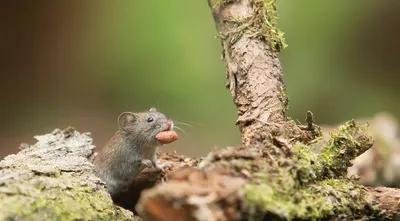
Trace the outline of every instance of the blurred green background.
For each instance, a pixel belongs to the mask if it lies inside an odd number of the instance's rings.
[[[187,134],[180,132],[180,140],[166,147],[167,151],[176,150],[184,155],[197,156],[204,155],[215,146],[221,147],[240,143],[240,135],[235,123],[236,111],[225,85],[224,62],[220,59],[221,49],[207,0],[185,1],[0,1],[0,71],[2,78],[0,87],[2,100],[0,134],[0,159],[6,155],[18,151],[18,145],[22,142],[32,143],[34,135],[47,133],[56,128],[76,127],[81,132],[91,131],[95,145],[101,148],[117,129],[116,118],[123,111],[144,111],[154,106],[175,120],[193,125],[192,127],[180,125]],[[400,107],[398,87],[400,65],[398,53],[400,49],[400,4],[397,0],[375,1],[322,1],[316,0],[288,1],[278,0],[280,16],[279,26],[285,33],[289,47],[280,54],[290,103],[290,117],[303,121],[306,110],[312,110],[318,124],[334,124],[351,118],[372,116],[379,111],[388,111],[400,118]]]

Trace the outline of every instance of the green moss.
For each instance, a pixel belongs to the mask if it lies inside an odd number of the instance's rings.
[[[371,203],[371,199],[364,196],[367,194],[362,187],[350,180],[346,180],[332,179],[321,181],[312,185],[302,187],[297,189],[289,188],[285,185],[279,187],[279,189],[267,179],[263,183],[259,184],[252,183],[246,185],[243,189],[245,197],[250,206],[257,208],[256,210],[263,210],[285,220],[301,219],[304,220],[318,220],[324,218],[328,218],[336,214],[341,214],[342,220],[350,220],[362,217],[362,211]]]
[[[260,27],[260,35],[264,37],[270,44],[271,48],[272,48],[279,52],[287,47],[285,43],[284,34],[281,30],[277,28],[278,13],[278,9],[276,5],[276,0],[253,0],[253,4],[255,8],[254,13],[259,16],[259,21],[262,21],[258,24]]]
[[[353,179],[346,177],[348,162],[358,156],[372,146],[372,139],[365,134],[365,126],[358,125],[353,121],[349,121],[338,129],[325,144],[320,153],[316,153],[310,146],[297,142],[293,147],[293,152],[292,156],[280,157],[281,161],[270,163],[259,168],[259,172],[254,174],[250,182],[241,188],[247,203],[253,212],[252,216],[260,219],[260,214],[287,220],[299,219],[304,220],[316,220],[333,218],[340,220],[366,219],[375,216],[372,199],[367,191]],[[273,146],[264,148],[271,152],[277,148]],[[370,211],[369,215],[364,211]]]
[[[331,138],[327,141],[323,147],[322,147],[320,155],[322,167],[326,169],[324,175],[330,177],[343,177],[347,175],[347,168],[352,165],[350,161],[354,159],[363,153],[367,150],[373,145],[373,141],[371,137],[366,133],[367,125],[357,125],[355,121],[353,119],[340,127],[336,132],[330,134]]]
[[[351,161],[369,149],[373,144],[373,140],[365,133],[366,129],[366,125],[358,125],[352,120],[339,127],[338,131],[330,134],[331,138],[327,141],[325,143],[321,150],[321,153],[317,154],[311,147],[297,142],[294,146],[294,150],[297,162],[299,178],[302,182],[306,183],[317,178],[320,179],[347,177],[347,168],[351,165]]]
[[[269,44],[272,49],[278,52],[286,48],[288,46],[285,42],[284,34],[281,30],[277,28],[278,12],[276,4],[276,0],[250,0],[253,8],[253,13],[251,17],[241,20],[234,20],[224,21],[225,23],[229,23],[231,28],[232,29],[225,33],[220,33],[219,36],[223,39],[229,38],[231,44],[233,44],[239,40],[243,35],[243,33],[248,32],[254,37],[259,37],[265,39]],[[234,3],[234,0],[218,0],[216,4],[212,6],[213,8],[226,6],[227,4]]]
[[[113,204],[110,198],[101,191],[97,191],[85,185],[80,186],[68,187],[72,183],[80,183],[74,178],[69,176],[67,177],[59,177],[58,179],[49,177],[44,178],[49,185],[40,188],[29,180],[16,186],[10,186],[9,189],[18,191],[11,193],[7,196],[0,194],[1,205],[0,212],[0,220],[90,220],[126,220],[127,217],[131,217],[134,220],[133,216],[117,208],[108,206]],[[45,191],[40,191],[44,189],[48,189]]]
[[[297,179],[300,184],[306,184],[311,182],[317,179],[321,172],[321,165],[319,155],[314,152],[310,147],[301,143],[296,143],[294,146],[294,150],[295,156],[294,156],[297,162],[296,165],[296,174]]]

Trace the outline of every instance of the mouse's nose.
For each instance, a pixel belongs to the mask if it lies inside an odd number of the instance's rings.
[[[167,130],[172,130],[174,126],[173,121],[172,120],[168,120],[167,123],[167,127],[168,125]]]

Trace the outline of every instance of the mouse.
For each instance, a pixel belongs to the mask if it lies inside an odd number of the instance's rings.
[[[178,139],[178,135],[174,130],[174,124],[172,119],[167,118],[163,113],[159,112],[153,106],[149,111],[140,113],[126,112],[121,113],[117,119],[118,129],[115,134],[99,152],[94,160],[95,170],[95,175],[105,182],[109,193],[113,197],[123,192],[127,192],[133,183],[138,174],[146,167],[154,167],[162,172],[170,163],[157,164],[157,148],[165,144],[170,143]]]

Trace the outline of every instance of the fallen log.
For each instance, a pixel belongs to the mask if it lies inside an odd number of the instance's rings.
[[[63,131],[56,129],[51,133],[35,137],[37,141],[34,145],[23,145],[23,149],[19,152],[8,156],[0,162],[0,220],[140,220],[129,211],[114,205],[102,181],[93,174],[94,165],[90,163],[90,159],[93,155],[92,139],[88,133],[82,134],[70,128]]]

